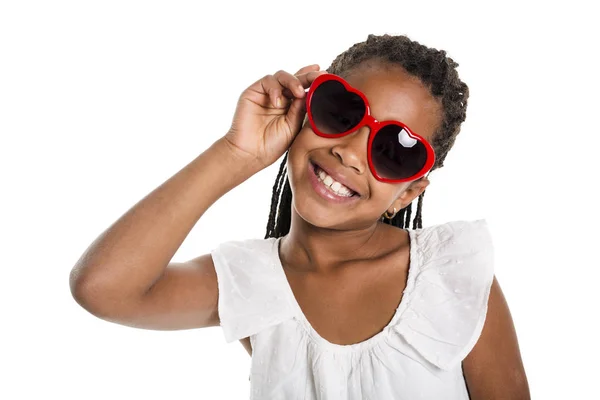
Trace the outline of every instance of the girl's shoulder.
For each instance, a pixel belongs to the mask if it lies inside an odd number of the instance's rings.
[[[452,221],[416,230],[409,230],[411,237],[411,269],[404,295],[403,307],[392,327],[398,338],[397,345],[400,349],[407,344],[426,360],[440,368],[445,369],[456,367],[470,352],[480,336],[486,317],[489,294],[494,277],[494,251],[492,237],[486,219]]]
[[[276,238],[261,239],[253,238],[244,240],[231,240],[219,244],[211,250],[219,290],[218,307],[219,320],[227,343],[247,337],[270,326],[278,324],[292,317],[292,309],[288,302],[284,301],[286,294],[282,279],[282,274],[278,262],[279,258]]]
[[[430,226],[421,229],[409,230],[411,240],[411,244],[415,249],[417,254],[427,258],[427,261],[443,265],[442,258],[452,258],[458,263],[474,257],[484,257],[488,259],[493,258],[494,254],[494,249],[493,240],[487,220],[483,219],[475,220],[456,220]]]
[[[417,352],[414,357],[421,357],[443,369],[454,367],[471,351],[481,333],[487,311],[487,302],[494,274],[494,255],[491,235],[486,219],[452,221],[419,229],[408,229],[410,240],[410,266],[403,299],[393,320],[388,327],[391,332],[390,341],[399,351],[408,353]],[[222,242],[211,251],[217,275],[219,290],[218,313],[227,343],[244,338],[293,318],[296,311],[287,297],[285,275],[281,269],[278,252],[277,238],[253,239]]]

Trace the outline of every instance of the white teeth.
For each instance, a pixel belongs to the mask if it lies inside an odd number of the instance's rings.
[[[336,181],[328,175],[322,170],[317,166],[317,174],[320,180],[333,191],[337,194],[341,196],[347,197],[351,197],[353,193],[346,187],[340,183]]]

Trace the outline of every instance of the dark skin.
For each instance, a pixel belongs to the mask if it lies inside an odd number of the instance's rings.
[[[335,344],[359,343],[380,332],[390,319],[400,301],[407,277],[410,247],[406,231],[379,222],[380,214],[410,204],[429,184],[427,179],[398,184],[383,183],[375,180],[366,165],[367,128],[335,140],[318,137],[306,126],[294,137],[302,116],[298,100],[284,113],[267,104],[267,92],[272,96],[284,87],[302,98],[305,94],[299,84],[306,89],[319,71],[319,66],[306,66],[294,76],[283,71],[266,76],[244,91],[236,111],[237,130],[233,129],[177,173],[136,204],[97,238],[82,255],[69,276],[71,293],[80,305],[99,318],[140,329],[167,330],[190,329],[219,325],[217,276],[211,254],[205,254],[183,263],[170,261],[195,223],[217,199],[274,161],[291,145],[288,161],[288,170],[294,195],[291,230],[281,241],[280,255],[285,272],[297,300],[310,323],[321,336]],[[479,341],[463,362],[464,374],[472,399],[529,399],[529,393],[510,312],[495,278],[489,298],[487,318]],[[440,121],[439,105],[419,82],[397,67],[372,64],[362,66],[346,77],[350,84],[363,91],[370,100],[373,116],[379,120],[399,119],[429,141]],[[316,195],[306,179],[308,159],[341,173],[361,194],[359,201],[343,206],[327,203]],[[250,342],[247,338],[240,340],[251,354]]]
[[[382,212],[405,207],[421,194],[430,183],[426,178],[411,182],[393,184],[377,181],[369,170],[366,150],[369,128],[365,127],[343,138],[327,139],[317,136],[306,123],[290,148],[288,159],[288,172],[293,193],[291,232],[281,239],[280,255],[288,281],[306,317],[317,332],[329,342],[341,345],[361,342],[380,332],[389,322],[401,300],[408,273],[410,245],[407,231],[379,222]],[[512,318],[498,281],[494,278],[489,298],[487,317],[480,339],[462,364],[471,400],[513,399],[530,399],[529,390]],[[378,120],[400,120],[431,143],[434,132],[441,121],[441,105],[418,80],[399,67],[380,63],[362,64],[345,77],[350,84],[364,93],[370,102],[372,114]],[[361,193],[360,200],[350,205],[334,205],[320,198],[310,186],[307,176],[308,160],[336,169]],[[251,354],[248,338],[241,341]]]

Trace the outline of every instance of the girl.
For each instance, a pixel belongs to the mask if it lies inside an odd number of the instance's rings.
[[[70,282],[74,298],[91,313],[110,321],[139,328],[169,330],[221,326],[227,343],[239,339],[252,357],[251,377],[252,399],[529,399],[529,390],[509,309],[493,272],[493,243],[485,220],[457,221],[422,228],[421,210],[429,172],[441,167],[465,117],[469,89],[456,74],[457,64],[442,51],[428,48],[404,36],[371,36],[339,55],[325,72],[316,65],[304,67],[293,75],[283,70],[261,78],[242,93],[229,131],[208,149],[128,211],[90,246],[72,271]],[[265,238],[222,243],[210,252],[185,263],[169,262],[187,235],[208,208],[224,194],[284,155],[273,190],[272,204]],[[412,229],[408,229],[414,199],[418,198]]]

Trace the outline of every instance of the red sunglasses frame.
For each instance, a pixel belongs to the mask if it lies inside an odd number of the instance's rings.
[[[309,89],[306,99],[306,108],[309,121],[313,131],[319,136],[326,138],[337,138],[345,136],[365,126],[370,127],[369,140],[367,146],[368,161],[371,172],[376,179],[383,182],[392,183],[398,183],[416,180],[427,174],[433,166],[435,161],[435,153],[432,146],[422,137],[414,132],[402,122],[394,120],[389,120],[381,122],[376,120],[371,114],[370,106],[366,97],[362,92],[354,88],[342,78],[333,74],[321,74],[312,83]],[[405,129],[410,137],[419,141],[423,144],[426,150],[427,156],[425,164],[422,169],[412,176],[400,179],[391,179],[382,177],[377,174],[372,158],[371,150],[374,139],[378,132],[384,127],[389,125],[397,125]],[[327,134],[322,132],[316,127],[311,110],[311,101],[316,90],[322,83],[333,80],[339,82],[344,86],[347,91],[359,95],[364,102],[365,106],[365,114],[361,120],[356,126],[349,130],[338,134]]]

